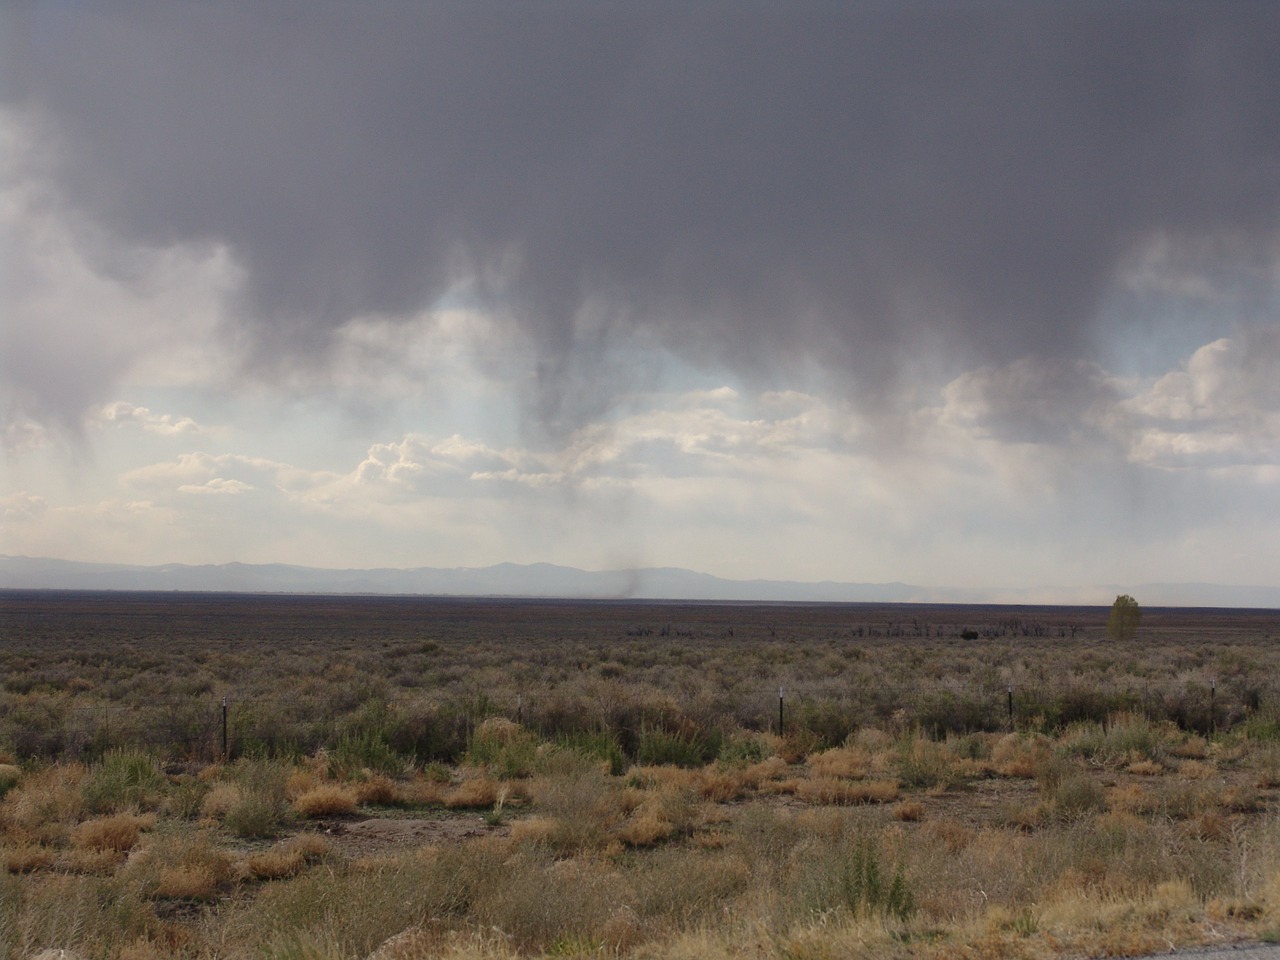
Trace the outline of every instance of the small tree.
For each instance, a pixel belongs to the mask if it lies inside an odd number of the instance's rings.
[[[1124,594],[1117,596],[1112,606],[1107,625],[1107,634],[1110,639],[1122,641],[1133,639],[1136,634],[1141,618],[1141,609],[1136,600],[1130,595]]]

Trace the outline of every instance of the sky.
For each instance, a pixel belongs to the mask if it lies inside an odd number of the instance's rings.
[[[12,0],[0,23],[0,554],[125,563],[281,562],[326,567],[476,566],[544,561],[592,569],[676,565],[728,577],[992,587],[1191,581],[1280,586],[1280,4],[1269,2],[1089,2],[525,0],[340,3],[321,0]]]

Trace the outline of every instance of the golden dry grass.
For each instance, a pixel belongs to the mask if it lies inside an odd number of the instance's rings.
[[[870,771],[871,755],[867,750],[856,745],[831,749],[810,755],[805,764],[814,778],[832,778],[855,779],[867,776]]]
[[[117,814],[90,819],[79,824],[72,830],[70,840],[73,847],[85,850],[96,850],[126,853],[137,844],[142,832],[155,827],[156,815],[150,814]]]
[[[355,787],[344,784],[327,783],[312,787],[295,798],[291,805],[297,815],[307,819],[326,816],[340,816],[354,813],[358,805],[358,793]]]
[[[489,777],[477,777],[463,781],[444,793],[443,804],[450,809],[465,808],[483,808],[492,807],[497,801],[501,788],[497,780]]]
[[[840,780],[834,777],[820,777],[800,781],[795,788],[795,796],[799,799],[813,804],[834,805],[850,805],[870,803],[887,803],[898,799],[901,785],[895,780],[859,781]]]

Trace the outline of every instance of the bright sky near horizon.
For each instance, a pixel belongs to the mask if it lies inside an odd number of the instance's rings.
[[[282,562],[331,567],[471,566],[540,560],[592,569],[670,564],[734,578],[883,581],[966,587],[1195,580],[1280,587],[1280,4],[1269,2],[808,2],[414,2],[15,0],[0,15],[0,553],[124,563]]]

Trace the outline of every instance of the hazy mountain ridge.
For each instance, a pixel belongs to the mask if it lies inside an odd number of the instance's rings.
[[[1133,593],[1143,605],[1280,608],[1280,588],[1199,583],[1152,583],[1133,586],[1106,585],[1015,589],[973,589],[924,587],[905,583],[800,582],[758,579],[734,580],[680,568],[660,567],[591,572],[547,563],[522,564],[504,563],[487,567],[327,569],[281,564],[154,565],[105,564],[0,555],[0,589],[21,589],[433,595],[747,601],[1033,603],[1106,604],[1119,592]]]

